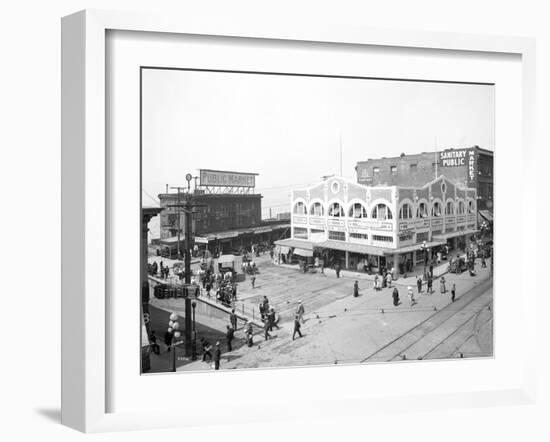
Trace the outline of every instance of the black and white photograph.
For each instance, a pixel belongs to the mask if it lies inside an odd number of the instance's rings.
[[[141,294],[141,374],[405,362],[424,363],[444,359],[490,358],[494,356],[493,294],[493,165],[495,146],[495,84],[287,73],[204,70],[142,66],[140,74],[141,208]]]

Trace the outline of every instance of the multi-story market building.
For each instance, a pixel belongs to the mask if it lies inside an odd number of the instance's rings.
[[[425,261],[426,251],[448,244],[452,250],[466,247],[472,235],[477,232],[477,189],[458,184],[442,175],[421,186],[367,186],[339,177],[332,177],[309,188],[293,190],[291,194],[291,238],[276,242],[279,254],[285,255],[289,253],[305,257],[323,256],[328,266],[337,262],[345,268],[361,270],[367,267],[379,268],[384,267],[402,270]]]

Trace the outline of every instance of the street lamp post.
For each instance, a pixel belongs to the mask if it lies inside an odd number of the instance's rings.
[[[196,360],[197,358],[196,337],[196,332],[195,311],[197,304],[194,300],[191,304],[193,310],[192,323],[192,360]]]
[[[429,249],[427,246],[426,241],[423,241],[423,242],[420,248],[423,254],[424,265],[424,269],[423,274],[424,280],[427,280],[427,269],[428,261]]]

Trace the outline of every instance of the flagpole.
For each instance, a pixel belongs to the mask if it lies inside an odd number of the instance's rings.
[[[435,138],[434,154],[435,164],[435,179],[437,179],[438,175],[438,166],[437,149],[437,135]]]
[[[342,175],[342,134],[340,131],[340,178]]]

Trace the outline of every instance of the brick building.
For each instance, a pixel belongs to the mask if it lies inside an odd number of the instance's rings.
[[[179,229],[180,249],[185,237],[185,214],[175,206],[189,198],[193,205],[198,205],[194,210],[192,231],[194,243],[198,246],[215,254],[233,252],[242,248],[249,248],[252,244],[269,243],[284,236],[289,227],[289,222],[277,221],[261,221],[261,205],[262,195],[254,192],[255,178],[256,174],[247,174],[239,172],[216,171],[202,169],[201,174],[201,184],[188,192],[179,194],[175,192],[159,194],[160,205],[162,210],[160,214],[160,244],[171,250],[170,255],[177,247]]]
[[[452,149],[408,155],[402,154],[398,157],[371,159],[364,161],[359,161],[356,166],[357,182],[364,185],[381,186],[421,186],[442,174],[453,183],[476,189],[478,197],[477,205],[480,216],[492,222],[493,204],[493,152],[476,146],[468,148],[460,149]]]
[[[196,191],[190,194],[193,203],[202,206],[195,209],[196,213],[193,218],[195,235],[199,236],[215,232],[247,228],[260,226],[261,220],[261,194],[208,194]],[[161,240],[177,236],[178,226],[178,209],[172,206],[178,204],[178,193],[165,193],[158,195],[162,211],[160,217],[160,236]],[[184,231],[185,216],[181,211],[179,228]],[[183,201],[184,195],[180,195],[180,201]]]

